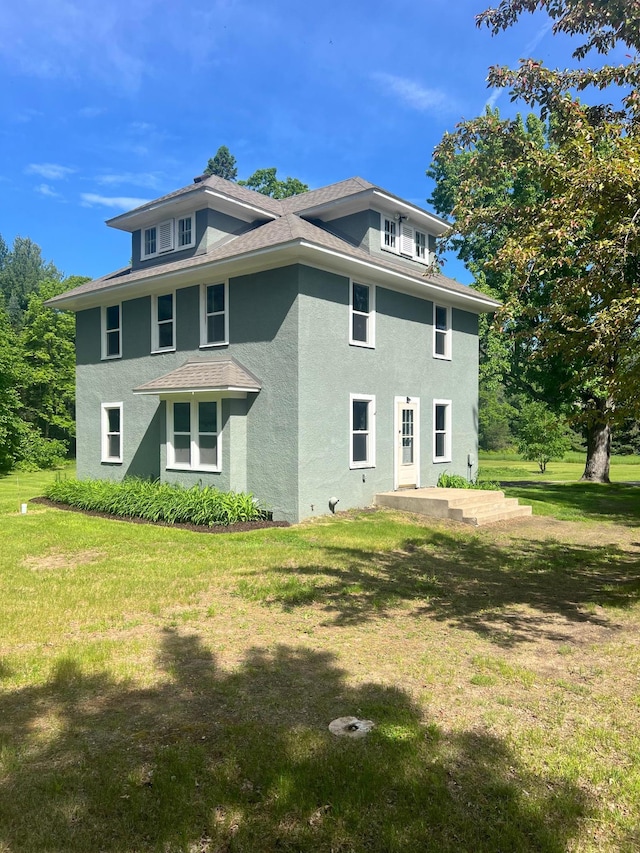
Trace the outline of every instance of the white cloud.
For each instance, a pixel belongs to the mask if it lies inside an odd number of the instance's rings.
[[[387,93],[397,97],[412,109],[423,112],[429,111],[438,113],[455,111],[457,108],[452,98],[443,90],[425,87],[414,80],[381,72],[377,72],[371,75],[375,81],[380,84]]]
[[[65,178],[76,171],[72,168],[58,164],[50,163],[33,163],[28,165],[25,170],[25,174],[36,174],[48,180],[60,180]]]
[[[121,173],[108,174],[98,175],[95,179],[99,184],[107,186],[126,185],[155,189],[159,186],[160,180],[158,175],[154,173],[149,173],[123,172]]]
[[[89,106],[83,108],[78,111],[78,115],[82,118],[94,118],[107,112],[106,108],[104,107]]]
[[[131,209],[147,203],[150,199],[116,196],[118,197],[110,197],[92,193],[81,193],[82,206],[88,207],[101,206],[125,210]]]
[[[44,196],[52,198],[60,198],[60,194],[58,193],[51,187],[47,183],[43,183],[35,188],[35,191]]]

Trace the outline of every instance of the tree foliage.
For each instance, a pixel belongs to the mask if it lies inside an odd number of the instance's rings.
[[[237,178],[236,158],[230,152],[227,146],[224,145],[219,147],[214,157],[209,159],[207,166],[203,173],[208,176],[214,175],[234,182]]]
[[[541,120],[502,120],[496,110],[460,125],[454,133],[446,134],[435,153],[435,171],[447,176],[440,195],[457,221],[449,243],[475,262],[481,286],[488,286],[505,303],[497,318],[508,342],[512,376],[519,359],[520,372],[545,400],[567,407],[574,419],[583,423],[588,438],[585,478],[608,481],[611,425],[640,414],[638,341],[640,237],[640,140],[636,119],[638,70],[635,64],[556,72],[529,58],[516,70],[491,68],[490,84],[510,87],[512,95],[540,108]],[[639,3],[600,3],[587,0],[506,0],[478,17],[478,23],[497,31],[513,24],[522,12],[544,9],[553,17],[555,30],[587,37],[575,54],[580,59],[591,49],[607,51],[620,40],[634,48],[638,43],[638,24],[629,10]],[[571,91],[592,86],[604,88],[614,83],[633,85],[616,110],[609,105],[587,106]]]
[[[204,171],[204,175],[215,175],[231,181],[237,181],[239,185],[247,187],[270,197],[280,199],[307,192],[310,188],[298,179],[289,176],[283,180],[278,179],[276,167],[261,168],[257,170],[245,180],[237,180],[236,158],[230,152],[226,146],[221,146],[214,157],[209,159],[207,166]]]
[[[63,280],[55,265],[42,259],[40,247],[27,238],[17,238],[11,251],[0,237],[0,403],[0,472],[15,467],[47,467],[64,455],[71,444],[75,433],[74,403],[75,397],[75,319],[73,315],[52,310],[44,305],[45,300],[87,280],[76,276]],[[17,314],[10,314],[5,307],[5,291],[9,296],[8,303],[17,307]]]
[[[535,461],[538,465],[541,473],[545,473],[548,462],[553,460],[562,458],[571,445],[570,433],[566,420],[551,411],[545,404],[538,401],[533,401],[525,404],[519,414],[518,437],[518,451],[526,460]]]

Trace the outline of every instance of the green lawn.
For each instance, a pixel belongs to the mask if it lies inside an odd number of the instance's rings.
[[[293,527],[219,536],[98,518],[33,504],[21,515],[19,504],[40,493],[51,474],[26,474],[0,479],[0,853],[86,853],[280,851],[439,851],[627,851],[640,846],[640,685],[640,542],[632,524],[633,498],[621,498],[605,522],[596,522],[596,505],[582,499],[590,524],[542,518],[477,530],[385,511],[348,513]],[[335,738],[327,729],[330,720],[348,714],[375,721],[374,731],[361,741]],[[567,507],[562,495],[549,492],[556,515]]]

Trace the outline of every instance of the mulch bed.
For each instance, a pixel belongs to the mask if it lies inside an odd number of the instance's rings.
[[[264,520],[258,521],[239,522],[234,524],[209,526],[186,523],[170,523],[160,521],[156,522],[138,517],[126,517],[98,511],[86,510],[66,504],[53,501],[44,497],[31,498],[30,503],[39,504],[66,511],[81,513],[85,515],[138,524],[150,524],[202,533],[219,534],[244,532],[275,527],[286,527],[290,526],[289,522]]]

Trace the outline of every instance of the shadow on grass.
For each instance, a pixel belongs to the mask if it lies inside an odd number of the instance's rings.
[[[434,725],[424,725],[406,693],[372,684],[351,688],[329,654],[284,646],[271,653],[255,648],[234,672],[220,671],[213,656],[197,636],[164,631],[158,663],[162,682],[149,690],[113,681],[108,674],[84,674],[72,658],[59,659],[49,683],[4,693],[0,700],[0,850],[124,853],[143,851],[210,853],[217,851],[440,851],[534,850],[549,853],[564,851],[593,807],[583,792],[565,780],[527,772],[505,742],[477,730],[447,735]],[[326,730],[329,720],[347,713],[374,719],[377,728],[367,738],[355,741],[335,737]]]
[[[551,505],[561,511],[555,516],[577,520],[581,518],[599,521],[606,520],[632,527],[640,527],[640,486],[626,483],[599,484],[582,482],[578,483],[568,483],[528,482],[522,483],[501,481],[501,485],[505,487],[505,493],[512,497],[518,497],[522,503],[530,503],[540,502]]]
[[[627,608],[640,600],[640,558],[615,546],[583,546],[551,540],[540,542],[513,539],[508,545],[497,546],[484,536],[425,528],[425,533],[406,540],[398,550],[381,551],[335,546],[328,542],[321,545],[330,565],[315,564],[271,570],[252,579],[244,578],[238,583],[238,594],[288,609],[314,602],[325,608],[335,624],[355,623],[382,616],[396,606],[413,602],[420,613],[478,633],[503,646],[544,638],[561,641],[568,639],[563,627],[569,622],[612,628],[615,623],[601,608]]]

